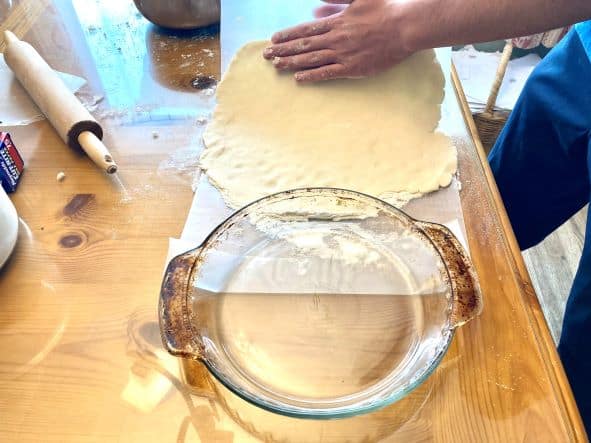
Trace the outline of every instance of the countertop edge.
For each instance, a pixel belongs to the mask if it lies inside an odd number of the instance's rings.
[[[584,426],[569,383],[567,378],[536,293],[533,286],[519,247],[490,167],[475,124],[458,75],[452,60],[451,73],[451,78],[466,126],[473,140],[483,173],[491,191],[486,193],[496,211],[506,241],[505,246],[508,257],[513,260],[512,267],[515,271],[514,275],[525,309],[528,314],[533,332],[538,342],[540,351],[544,357],[545,368],[559,400],[559,405],[566,423],[570,425],[569,433],[572,441],[583,442],[588,441]]]

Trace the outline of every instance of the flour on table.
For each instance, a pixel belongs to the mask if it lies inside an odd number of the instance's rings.
[[[448,185],[457,169],[456,150],[449,137],[436,131],[441,114],[440,108],[444,97],[444,76],[433,50],[419,52],[389,71],[368,79],[343,79],[314,84],[296,84],[291,73],[278,73],[270,63],[262,58],[262,51],[270,43],[262,41],[247,44],[239,50],[217,89],[217,107],[203,137],[206,147],[200,159],[200,166],[219,190],[230,207],[237,208],[272,193],[302,187],[334,187],[354,190],[399,203],[402,196],[415,197]]]

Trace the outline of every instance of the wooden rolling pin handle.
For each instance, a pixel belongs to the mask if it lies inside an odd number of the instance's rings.
[[[96,164],[109,173],[117,172],[117,167],[107,149],[101,141],[103,135],[103,131],[100,125],[67,87],[35,49],[27,43],[20,40],[11,31],[4,31],[5,48],[4,59],[21,84],[51,123],[65,143],[75,149],[82,149]]]
[[[79,142],[78,138],[81,133],[86,131],[91,132],[101,141],[103,137],[103,132],[102,128],[99,123],[93,120],[83,120],[77,122],[68,130],[67,134],[67,138],[66,142],[71,148],[79,150],[84,150],[84,149]]]
[[[15,43],[20,41],[13,32],[6,30],[4,32],[4,40],[6,45],[10,44],[11,43]]]
[[[93,132],[87,131],[83,131],[78,136],[77,141],[82,148],[93,161],[104,169],[107,173],[112,174],[117,172],[117,166],[106,147],[102,142]]]

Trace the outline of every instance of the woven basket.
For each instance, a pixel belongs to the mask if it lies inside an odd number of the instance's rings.
[[[508,63],[512,53],[513,45],[509,40],[504,47],[494,81],[484,110],[480,113],[474,113],[473,117],[479,133],[483,147],[488,155],[494,145],[499,135],[505,124],[510,113],[509,111],[498,111],[494,109],[497,97],[505,75]]]

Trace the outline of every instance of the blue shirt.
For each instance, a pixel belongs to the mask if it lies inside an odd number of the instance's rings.
[[[575,27],[576,31],[577,31],[583,46],[585,49],[588,56],[591,62],[591,20],[584,22],[578,23]]]

